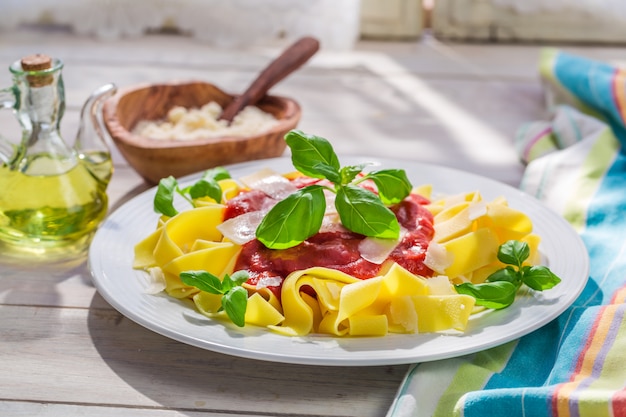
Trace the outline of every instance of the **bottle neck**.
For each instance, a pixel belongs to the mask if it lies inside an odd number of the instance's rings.
[[[39,87],[31,87],[24,83],[19,87],[22,93],[22,99],[18,104],[17,112],[21,123],[24,129],[33,131],[42,132],[58,131],[60,126],[60,122],[64,109],[64,92],[60,78],[60,74],[57,74],[53,83]]]
[[[60,123],[65,107],[64,87],[61,72],[61,65],[47,72],[44,77],[34,78],[32,73],[25,73],[15,74],[15,86],[17,90],[15,107],[19,121],[22,127],[22,148],[25,152],[25,156],[33,157],[37,154],[45,154],[52,158],[69,159],[75,159],[74,150],[62,139],[60,132]],[[46,81],[41,82],[42,78]]]

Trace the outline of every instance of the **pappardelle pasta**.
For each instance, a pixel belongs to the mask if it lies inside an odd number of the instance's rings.
[[[191,193],[192,209],[161,216],[154,231],[135,246],[134,268],[145,270],[159,285],[153,291],[164,291],[171,297],[192,300],[197,311],[210,318],[229,320],[230,312],[224,300],[236,286],[229,278],[240,271],[248,272],[236,297],[245,297],[242,324],[260,326],[287,336],[326,334],[337,336],[383,336],[389,333],[464,332],[473,312],[481,308],[495,306],[489,300],[481,303],[481,285],[487,285],[500,274],[530,274],[532,268],[540,263],[539,239],[528,216],[510,206],[503,197],[486,202],[478,191],[436,198],[430,186],[412,187],[399,200],[385,205],[397,220],[398,232],[395,237],[376,237],[377,230],[369,236],[345,227],[354,224],[347,216],[360,213],[358,203],[349,193],[367,193],[388,201],[390,182],[386,184],[380,179],[395,172],[369,176],[358,171],[341,186],[321,176],[314,177],[298,171],[286,174],[266,170],[241,179],[214,177],[219,193],[209,197]],[[270,213],[296,212],[306,203],[306,213],[320,212],[321,220],[310,220],[317,214],[300,215],[299,223],[316,222],[305,239],[292,237],[299,231],[292,231],[288,239],[296,241],[285,245],[280,235],[289,223],[282,215],[279,231],[270,238],[261,229],[273,231],[277,220]],[[210,286],[225,287],[217,291],[206,291],[202,285],[190,285],[181,279],[188,271],[200,271],[219,280]],[[508,241],[523,244],[524,256],[515,261],[517,270],[499,252]],[[322,209],[314,207],[318,190],[324,200]],[[348,200],[353,211],[342,210],[340,199]],[[508,275],[497,283],[506,288],[512,279]],[[294,195],[307,201],[295,200],[286,205]],[[291,228],[310,228],[306,223]],[[293,152],[297,144],[290,143]],[[521,282],[511,290],[516,292]],[[270,245],[285,246],[275,249]]]

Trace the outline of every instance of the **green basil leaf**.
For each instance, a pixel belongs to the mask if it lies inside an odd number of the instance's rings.
[[[546,266],[539,265],[537,266],[532,266],[527,269],[523,268],[523,283],[534,290],[543,291],[552,288],[562,281],[557,275],[556,275]]]
[[[298,130],[292,130],[285,135],[285,139],[292,152],[292,162],[295,168],[300,172],[314,178],[326,178],[326,172],[319,172],[319,164],[324,164],[325,167],[330,167],[339,175],[340,164],[337,156],[330,142],[321,137],[306,134]]]
[[[530,249],[527,243],[515,240],[509,240],[501,245],[498,251],[497,257],[503,263],[516,266],[520,268],[525,260],[529,257],[530,253]]]
[[[175,216],[178,212],[173,205],[175,193],[178,185],[177,180],[172,176],[160,180],[158,186],[153,203],[155,212],[171,217]]]
[[[180,278],[183,283],[197,288],[203,291],[215,294],[223,294],[222,283],[218,277],[206,271],[184,271],[180,273]]]
[[[189,188],[189,194],[192,199],[196,199],[204,197],[210,197],[218,203],[220,203],[222,198],[222,189],[216,181],[212,180],[201,179]]]
[[[493,273],[487,277],[486,281],[490,282],[505,281],[510,282],[517,285],[521,285],[521,274],[515,269],[511,265],[506,267],[498,270]]]
[[[178,188],[177,187],[177,191],[181,196],[185,197],[184,196],[189,193],[192,186],[190,185],[182,189]]]
[[[351,183],[355,179],[357,175],[363,171],[363,170],[368,164],[363,163],[363,164],[349,166],[343,167],[340,171],[341,176],[340,185],[345,185]]]
[[[479,284],[464,283],[455,286],[458,293],[473,296],[476,300],[476,304],[493,309],[501,309],[510,306],[514,301],[518,286],[510,282],[504,281],[498,281]]]
[[[221,167],[218,167],[205,171],[202,177],[203,180],[208,180],[219,181],[225,179],[230,179],[231,177],[230,173],[225,168]]]
[[[371,178],[377,186],[380,198],[383,203],[388,205],[398,203],[407,197],[410,193],[413,187],[404,170],[396,169],[388,169],[369,173],[365,178]]]
[[[222,298],[221,302],[223,308],[233,323],[240,327],[245,327],[245,315],[247,307],[248,295],[247,290],[241,286],[237,286],[228,291]]]
[[[335,201],[335,205],[343,225],[351,231],[371,237],[397,239],[400,231],[400,226],[393,212],[383,205],[378,196],[371,192],[360,187],[352,185],[347,185],[339,187]]]
[[[228,274],[225,274],[222,280],[222,293],[226,293],[236,286],[234,282]]]
[[[256,233],[257,239],[267,247],[271,249],[286,249],[297,245],[318,232],[323,220],[326,204],[323,187],[316,185],[303,187],[275,205],[265,216],[257,228]]]
[[[232,281],[233,281],[235,285],[241,285],[247,281],[248,281],[249,277],[248,271],[244,270],[240,270],[235,272],[230,276],[230,277]]]
[[[321,174],[325,178],[334,183],[337,184],[341,183],[341,174],[333,167],[325,163],[319,163],[314,165],[314,169]]]

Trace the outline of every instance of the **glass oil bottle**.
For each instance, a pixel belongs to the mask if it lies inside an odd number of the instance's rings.
[[[80,127],[74,145],[69,145],[60,135],[60,124],[65,108],[64,86],[62,76],[63,62],[40,54],[26,57],[9,66],[15,85],[0,91],[0,108],[13,108],[22,130],[21,140],[18,144],[1,137],[0,148],[0,257],[7,256],[47,261],[74,258],[84,255],[98,226],[106,216],[108,205],[106,190],[113,171],[111,159],[98,118],[98,105],[101,100],[115,92],[115,86],[109,84],[98,89],[84,105],[81,115]]]

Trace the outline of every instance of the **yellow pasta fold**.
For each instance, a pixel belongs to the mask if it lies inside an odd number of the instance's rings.
[[[313,310],[300,294],[303,287],[307,286],[314,288],[314,279],[318,279],[317,285],[320,286],[320,280],[328,280],[331,285],[355,283],[361,281],[360,280],[342,272],[326,268],[317,267],[295,272],[291,274],[284,280],[281,293],[281,298],[285,320],[281,327],[273,327],[273,329],[279,332],[290,335],[305,335],[315,331],[314,326],[314,314]],[[327,311],[325,316],[322,320],[323,323],[326,318],[331,313]],[[333,293],[330,289],[328,292]]]
[[[428,285],[428,279],[414,275],[395,263],[384,275],[364,280],[360,280],[338,271],[320,267],[292,273],[284,281],[281,295],[285,321],[279,326],[269,326],[281,334],[302,336],[311,333],[324,333],[336,336],[381,336],[390,332],[407,333],[465,328],[474,304],[474,298],[456,293],[451,285],[442,285],[443,277],[433,278],[441,281],[436,285]],[[430,317],[434,314],[446,314],[447,318]],[[310,295],[306,288],[314,291],[315,296]],[[433,294],[433,289],[437,290],[440,294]],[[428,308],[432,308],[434,312],[428,312]]]
[[[174,259],[184,254],[184,252],[179,245],[176,244],[172,239],[170,235],[166,230],[166,226],[162,226],[160,234],[153,251],[153,255],[157,265],[162,266],[168,263]]]
[[[134,255],[133,268],[139,269],[152,267],[158,265],[154,256],[154,249],[162,233],[161,227],[159,228],[135,245],[134,250]]]
[[[343,323],[338,320],[338,311],[328,311],[322,316],[317,333],[329,334],[335,336],[343,336],[347,335],[349,330],[347,322]]]
[[[313,320],[313,328],[318,329],[323,317],[319,304],[316,298],[306,293],[303,292],[300,294],[303,300],[311,309],[312,316]]]
[[[472,296],[457,294],[458,295],[422,296],[411,297],[417,314],[418,327],[419,333],[430,332],[438,332],[451,329],[461,331],[465,330],[472,311],[475,304],[475,300]]]
[[[146,269],[155,267],[162,268],[165,281],[165,291],[170,295],[176,298],[184,298],[191,297],[199,291],[195,288],[183,284],[179,277],[180,272],[188,270],[205,270],[219,277],[232,273],[236,259],[241,247],[230,242],[222,242],[222,234],[217,230],[217,226],[222,223],[224,206],[214,203],[182,212],[170,218],[162,217],[159,221],[159,227],[142,241],[135,245],[135,252],[134,267]]]
[[[341,293],[338,314],[338,320],[341,321],[353,316],[360,311],[373,304],[379,296],[383,277],[376,277],[374,278],[362,280],[343,287]]]
[[[346,285],[346,282],[312,277],[309,285],[312,287],[317,296],[320,306],[320,311],[324,312],[329,311],[339,311],[340,296],[342,288]]]
[[[412,191],[413,194],[416,194],[421,196],[430,200],[432,195],[432,185],[430,184],[424,184],[414,188]]]
[[[521,212],[512,208],[505,204],[498,204],[493,202],[487,205],[487,215],[482,219],[487,222],[486,226],[489,227],[497,233],[500,240],[504,242],[510,240],[519,240],[533,231],[533,227],[532,222],[528,216]]]
[[[219,277],[223,276],[229,264],[231,259],[239,254],[241,247],[230,242],[220,242],[213,246],[203,249],[193,251],[174,258],[173,260],[162,266],[163,270],[177,276],[183,271],[196,270],[204,270],[214,275]]]
[[[166,293],[171,297],[181,299],[186,298],[190,298],[199,292],[200,290],[194,287],[184,284],[179,277],[180,276],[174,274],[163,271],[163,275],[165,280],[166,287],[165,288]]]
[[[432,200],[430,204],[427,207],[432,214],[436,216],[450,208],[455,206],[459,204],[463,204],[469,202],[478,202],[482,200],[482,197],[480,193],[476,191],[468,193],[453,195],[442,198]],[[445,221],[445,217],[440,219]],[[445,216],[448,217],[450,213]]]
[[[487,203],[477,191],[443,198],[432,202],[428,207],[434,217],[434,237],[427,253],[427,265],[439,273],[447,275],[452,283],[466,282],[481,283],[492,273],[505,266],[496,258],[499,246],[510,240],[516,240],[528,243],[531,254],[525,263],[533,265],[540,263],[539,246],[540,238],[532,233],[533,227],[531,219],[525,214],[510,207],[504,197],[498,197]]]
[[[435,233],[434,240],[437,242],[444,242],[470,232],[472,229],[474,222],[470,219],[469,212],[470,203],[465,202],[442,211],[435,218],[434,227]]]
[[[244,320],[246,324],[264,327],[280,324],[284,319],[281,313],[277,310],[259,294],[255,293],[248,298],[247,306]],[[208,292],[200,291],[194,295],[192,299],[198,311],[202,314],[210,318],[229,319],[221,308],[222,295],[213,294]]]
[[[520,239],[521,241],[525,242],[529,245],[530,253],[529,257],[524,264],[531,265],[536,265],[541,264],[541,256],[539,250],[539,245],[541,240],[539,236],[531,233],[527,235]]]
[[[381,297],[390,302],[392,298],[396,298],[408,295],[428,295],[430,292],[428,285],[427,279],[413,274],[403,268],[399,264],[394,263],[382,280]]]
[[[269,302],[262,297],[259,293],[253,293],[248,299],[247,307],[245,315],[245,323],[265,327],[279,324],[284,320],[284,316]]]
[[[388,332],[388,325],[387,316],[383,314],[378,315],[356,315],[349,318],[349,332],[350,336],[385,336]]]
[[[164,234],[167,234],[172,243],[179,247],[182,252],[188,252],[191,248],[194,242],[199,239],[213,241],[220,241],[222,237],[221,233],[217,230],[217,226],[222,223],[224,206],[216,204],[205,206],[181,212],[166,222],[164,226]]]
[[[460,275],[464,275],[484,266],[496,261],[498,248],[500,243],[495,234],[491,229],[483,228],[466,234],[442,244],[446,251],[453,254],[453,262],[444,272],[449,278],[454,278]]]
[[[259,288],[258,289],[256,285],[252,285],[247,283],[243,283],[242,286],[247,290],[250,295],[257,293],[267,301],[271,305],[278,311],[282,314],[282,306],[280,301],[273,291],[266,287]],[[231,270],[224,273],[232,274],[232,267]]]
[[[208,317],[216,317],[227,318],[226,313],[222,310],[220,312],[221,306],[221,301],[222,295],[214,294],[202,291],[196,293],[193,297],[193,301],[198,311],[202,314]]]

